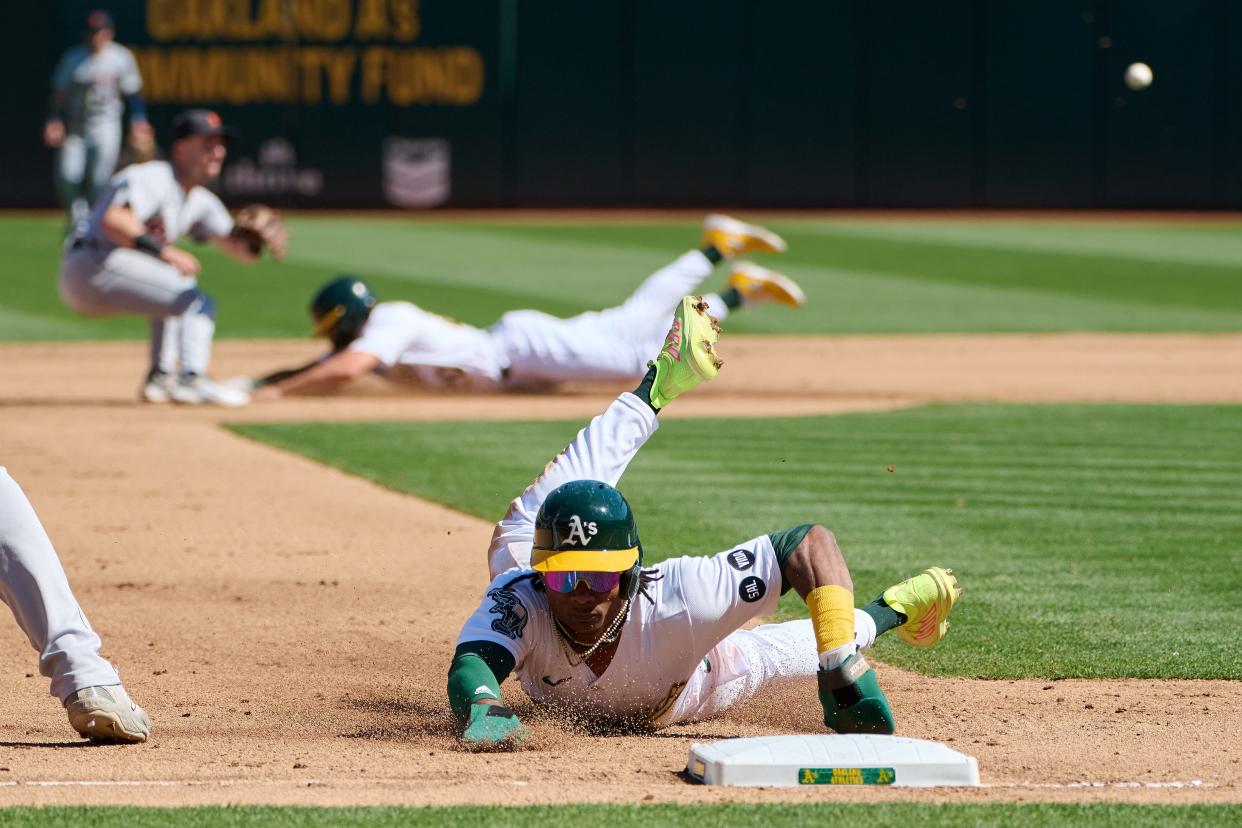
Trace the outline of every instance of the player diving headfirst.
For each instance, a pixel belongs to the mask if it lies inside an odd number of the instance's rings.
[[[819,524],[804,524],[744,541],[712,557],[680,557],[646,567],[635,519],[625,498],[614,487],[632,459],[658,427],[657,413],[671,400],[717,374],[716,326],[697,297],[684,297],[657,360],[634,392],[621,394],[603,414],[592,420],[515,501],[493,531],[488,563],[493,579],[482,602],[460,633],[448,677],[448,697],[466,745],[474,749],[503,748],[523,739],[528,730],[501,701],[500,683],[514,671],[531,700],[581,720],[655,727],[706,719],[752,699],[778,682],[817,679],[825,726],[842,733],[893,733],[895,719],[874,672],[860,652],[893,627],[908,644],[924,647],[938,643],[948,628],[947,616],[961,592],[950,570],[935,567],[892,587],[862,609],[855,609],[851,576],[832,533]],[[780,593],[793,588],[807,602],[811,619],[740,629],[750,619],[773,612]]]
[[[171,163],[160,161],[131,165],[116,174],[87,217],[78,222],[66,243],[60,271],[59,292],[66,305],[83,316],[135,314],[150,318],[150,368],[139,394],[145,401],[242,405],[249,400],[244,392],[218,384],[207,377],[215,325],[215,300],[198,287],[199,260],[173,243],[185,235],[200,243],[211,241],[240,262],[256,262],[265,242],[277,258],[284,252],[284,232],[274,211],[259,207],[245,208],[235,221],[214,193],[204,186],[219,175],[232,133],[211,110],[190,110],[180,113],[172,123]],[[260,229],[243,219],[243,214],[258,215],[267,221]]]
[[[716,262],[753,252],[782,252],[786,245],[780,237],[764,228],[715,214],[705,219],[702,250],[692,250],[647,278],[622,305],[563,319],[535,310],[510,311],[485,331],[423,310],[408,302],[378,302],[361,278],[346,276],[332,281],[315,296],[310,307],[317,333],[331,340],[333,351],[310,364],[294,370],[277,372],[255,382],[254,400],[269,399],[291,394],[322,392],[374,371],[388,379],[413,381],[430,387],[476,390],[538,390],[569,381],[636,381],[645,372],[647,359],[660,347],[670,314],[680,299],[712,274]],[[804,303],[802,290],[789,278],[749,262],[736,262],[726,292],[708,297],[712,312],[723,318],[732,308],[768,301],[794,306]]]

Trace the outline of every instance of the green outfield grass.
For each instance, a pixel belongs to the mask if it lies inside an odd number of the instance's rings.
[[[968,594],[954,611],[954,632],[933,651],[911,650],[893,639],[879,642],[882,659],[935,674],[989,677],[1129,677],[1242,678],[1237,631],[1242,624],[1242,441],[1242,408],[1225,406],[1088,405],[933,406],[907,411],[789,419],[669,420],[642,451],[620,485],[633,504],[650,559],[717,551],[743,539],[803,522],[820,521],[837,532],[863,602],[891,583],[933,564],[954,566]],[[477,423],[362,423],[241,425],[237,431],[491,521],[580,427],[580,422]],[[797,613],[805,609],[790,593],[782,601],[782,612]]]
[[[733,317],[728,328],[736,332],[957,332],[1094,330],[1119,331],[1237,331],[1242,322],[1242,223],[1120,223],[1045,221],[786,219],[770,222],[791,244],[788,254],[759,258],[792,274],[806,288],[811,304],[799,312],[767,307]],[[299,216],[289,220],[295,236],[287,262],[243,267],[212,249],[192,247],[204,261],[202,285],[219,299],[222,337],[287,337],[307,334],[305,307],[317,286],[337,272],[352,271],[367,277],[382,299],[407,299],[475,325],[488,325],[505,310],[533,306],[561,316],[620,302],[647,275],[699,241],[695,220],[601,223],[417,219],[394,216]],[[0,216],[0,277],[0,341],[145,337],[145,322],[135,319],[84,320],[64,309],[56,295],[60,218]],[[721,288],[726,271],[722,267],[704,290]]]
[[[913,824],[935,828],[979,828],[997,825],[1021,825],[1030,828],[1071,825],[1089,828],[1178,828],[1185,826],[1236,825],[1242,814],[1239,806],[1058,805],[1054,804],[936,805],[913,803],[856,804],[828,803],[803,805],[657,805],[637,806],[591,805],[514,807],[400,808],[345,808],[207,807],[178,809],[102,808],[13,808],[0,811],[0,826],[89,825],[98,828],[205,828],[209,826],[266,826],[296,828],[304,826],[434,826],[446,828],[536,828],[574,824],[642,828],[701,828],[706,825],[795,827],[866,826],[870,828],[906,828]]]

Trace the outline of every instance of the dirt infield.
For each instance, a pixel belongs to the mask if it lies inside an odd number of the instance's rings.
[[[586,417],[601,410],[616,389],[576,388],[559,397],[437,397],[403,394],[367,382],[354,397],[289,401],[237,411],[173,409],[132,403],[145,346],[122,344],[0,346],[0,460],[26,489],[54,539],[76,591],[131,691],[156,721],[153,741],[136,747],[92,746],[75,739],[15,624],[0,622],[0,770],[0,803],[81,803],[180,805],[205,803],[380,804],[822,800],[1242,802],[1242,770],[1233,734],[1242,730],[1242,682],[939,680],[881,667],[903,734],[944,740],[978,758],[986,787],[972,791],[717,789],[688,785],[678,776],[691,740],[820,728],[810,688],[718,721],[647,736],[587,735],[541,715],[509,684],[508,696],[538,734],[532,749],[509,755],[470,756],[455,749],[442,681],[454,637],[486,580],[484,556],[491,525],[233,435],[217,426],[227,420]],[[666,416],[795,414],[888,408],[935,400],[1242,402],[1242,336],[1050,336],[757,338],[731,337],[720,382],[677,404]],[[219,375],[270,368],[308,355],[309,343],[222,343],[217,353]]]

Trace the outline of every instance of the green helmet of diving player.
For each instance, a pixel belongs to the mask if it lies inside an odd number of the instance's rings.
[[[309,311],[314,321],[314,336],[323,336],[329,339],[337,351],[343,349],[360,336],[362,329],[377,301],[375,295],[361,278],[352,274],[343,274],[331,280],[318,291],[312,300]]]
[[[607,592],[594,588],[608,581],[619,582],[619,598],[632,599],[639,590],[642,570],[642,547],[630,505],[619,491],[607,483],[593,480],[577,480],[560,485],[546,497],[536,516],[531,558],[531,567],[544,575],[545,584],[559,592],[572,592],[581,578],[593,592]],[[553,577],[565,582],[558,589]]]

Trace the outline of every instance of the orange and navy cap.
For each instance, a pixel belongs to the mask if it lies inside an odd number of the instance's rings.
[[[116,29],[111,15],[107,12],[102,10],[94,10],[87,16],[86,23],[86,31],[93,32],[107,29],[110,30]]]
[[[172,142],[197,135],[208,135],[221,136],[227,140],[231,140],[236,137],[236,132],[231,128],[224,126],[219,115],[215,111],[204,109],[190,109],[182,112],[175,116],[172,122]]]

